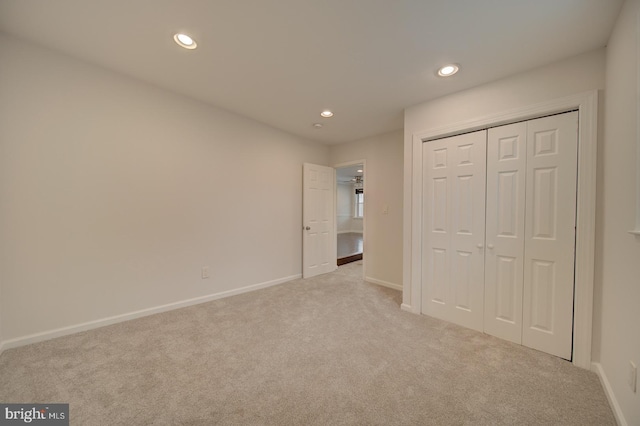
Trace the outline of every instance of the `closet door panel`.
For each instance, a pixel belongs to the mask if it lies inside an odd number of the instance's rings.
[[[450,284],[450,263],[451,217],[450,180],[453,152],[447,138],[423,144],[423,247],[422,298],[422,313],[445,320],[451,321],[449,292]]]
[[[485,305],[484,320],[486,333],[517,343],[522,343],[522,308],[524,253],[526,152],[526,123],[515,124],[489,129],[487,151],[487,179],[486,238]]]
[[[528,142],[526,204],[524,290],[523,317],[523,344],[530,347],[567,359],[571,359],[573,314],[575,237],[578,129],[578,112],[573,112],[529,121],[527,136]]]
[[[450,295],[453,303],[452,320],[456,323],[483,332],[484,292],[484,251],[477,245],[482,245],[485,238],[486,153],[486,130],[458,136],[453,139],[455,152],[452,170],[453,189],[452,202],[453,227],[451,249],[452,262]]]
[[[484,300],[484,251],[476,247],[484,242],[486,147],[486,130],[430,142],[423,144],[423,192],[423,245],[424,249],[423,272],[422,313],[482,331]]]

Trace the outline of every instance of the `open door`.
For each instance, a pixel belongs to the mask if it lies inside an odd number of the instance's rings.
[[[335,197],[335,170],[330,167],[304,163],[303,170],[303,278],[308,278],[333,271],[337,268],[336,257],[335,228],[335,209],[334,205]]]

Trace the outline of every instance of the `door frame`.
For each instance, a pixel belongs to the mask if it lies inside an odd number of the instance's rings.
[[[574,312],[572,364],[590,370],[591,364],[595,244],[596,179],[597,157],[597,119],[598,91],[594,90],[538,104],[513,109],[472,120],[467,120],[449,125],[429,129],[412,134],[411,151],[411,163],[405,166],[405,224],[403,236],[404,261],[403,270],[403,298],[402,309],[417,314],[421,312],[422,240],[422,147],[424,142],[449,136],[521,121],[535,119],[548,115],[576,110],[579,112],[577,201],[574,294]]]
[[[363,172],[363,192],[367,194],[367,180],[366,173],[367,175],[366,160],[362,159],[363,160],[357,160],[339,163],[332,165],[334,169],[342,168],[361,164]],[[366,264],[365,248],[367,243],[366,235],[367,211],[367,198],[365,196],[364,201],[363,233],[363,273],[363,279],[365,278]],[[334,201],[334,216],[337,217],[337,176],[334,180],[334,193],[336,198]],[[337,246],[337,225],[335,228],[335,240]]]

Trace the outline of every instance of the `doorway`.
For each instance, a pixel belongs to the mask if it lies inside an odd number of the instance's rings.
[[[336,226],[337,260],[338,266],[364,259],[365,186],[365,166],[364,161],[355,161],[357,162],[346,163],[336,166]]]

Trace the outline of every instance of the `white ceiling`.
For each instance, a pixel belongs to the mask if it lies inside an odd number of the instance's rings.
[[[351,182],[355,176],[363,176],[363,172],[358,172],[358,170],[363,170],[363,164],[357,164],[359,165],[354,165],[342,167],[336,169],[336,177],[337,181],[342,183]]]
[[[0,0],[0,32],[29,40],[248,117],[305,138],[330,144],[350,141],[402,128],[403,108],[606,45],[623,0],[249,0]],[[194,36],[199,46],[192,52],[178,47],[171,37],[180,30]],[[461,64],[461,72],[447,80],[435,77],[435,68],[450,61]],[[319,113],[327,107],[336,113],[332,119],[320,118]],[[311,127],[316,121],[325,124],[320,130]]]

